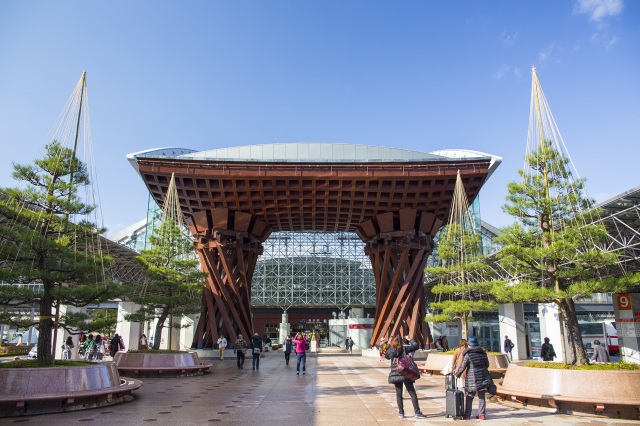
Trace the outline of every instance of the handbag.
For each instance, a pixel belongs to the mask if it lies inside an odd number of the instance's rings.
[[[497,393],[497,387],[494,382],[491,376],[489,374],[489,383],[487,387],[487,392],[492,395],[496,395]]]
[[[415,381],[420,378],[420,373],[417,366],[414,361],[412,357],[404,354],[397,358],[397,365],[396,369],[401,375],[410,380]]]
[[[253,353],[255,354],[259,354],[261,353],[261,349],[259,348],[253,348]]]

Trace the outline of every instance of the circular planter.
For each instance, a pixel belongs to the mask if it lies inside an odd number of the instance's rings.
[[[508,368],[503,381],[498,387],[498,395],[526,404],[556,407],[558,412],[572,412],[597,413],[616,417],[637,418],[640,405],[640,370],[571,370],[527,367],[511,364]]]
[[[201,363],[196,352],[166,353],[148,353],[126,352],[117,352],[114,357],[114,361],[120,374],[127,377],[172,377],[201,375],[213,365]]]
[[[19,416],[79,410],[110,405],[126,401],[125,397],[142,385],[141,380],[121,379],[114,363],[110,362],[104,362],[85,366],[41,368],[14,368],[0,369],[0,416]]]
[[[429,353],[429,354],[424,364],[417,364],[421,370],[431,374],[435,374],[442,375],[441,371],[450,363],[452,362],[452,354],[448,353]],[[489,364],[489,370],[493,378],[502,378],[506,371],[508,366],[510,365],[508,357],[506,354],[488,354]]]

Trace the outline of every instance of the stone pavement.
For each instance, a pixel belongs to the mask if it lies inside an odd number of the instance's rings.
[[[289,366],[285,366],[283,353],[269,352],[261,361],[259,370],[252,371],[249,357],[243,370],[238,370],[231,352],[224,362],[214,358],[210,374],[195,377],[143,379],[144,385],[133,394],[131,402],[104,408],[40,416],[0,418],[0,425],[26,424],[48,426],[82,424],[118,426],[139,425],[204,425],[217,424],[262,426],[303,425],[403,425],[414,424],[453,425],[454,421],[445,417],[444,379],[440,376],[422,378],[416,383],[421,409],[429,418],[418,420],[412,418],[398,419],[394,387],[386,383],[390,364],[356,354],[307,355],[307,375],[296,376],[293,355]],[[533,407],[524,408],[510,403],[488,402],[487,415],[489,424],[514,425],[518,424],[563,425],[638,424],[638,421],[609,419],[603,417],[553,414],[553,410]],[[410,398],[405,394],[405,412],[412,414]],[[476,399],[473,416],[478,405]],[[483,423],[474,419],[473,424]]]

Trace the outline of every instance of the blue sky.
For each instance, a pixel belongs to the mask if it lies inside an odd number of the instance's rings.
[[[229,146],[283,142],[327,142],[378,145],[424,151],[452,148],[473,149],[501,156],[503,163],[481,192],[482,219],[500,227],[512,222],[502,211],[508,182],[517,179],[517,169],[522,167],[527,137],[532,66],[536,66],[544,92],[576,167],[586,180],[589,195],[601,201],[640,185],[636,171],[640,160],[640,2],[627,0],[449,1],[300,1],[105,1],[0,1],[0,186],[12,186],[11,162],[29,163],[40,153],[53,124],[80,77],[86,69],[96,168],[103,217],[110,234],[146,216],[147,191],[124,156],[144,149],[173,146],[201,150]]]

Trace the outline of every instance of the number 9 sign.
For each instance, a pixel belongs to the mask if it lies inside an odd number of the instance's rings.
[[[617,298],[618,308],[620,310],[632,310],[630,294],[628,293],[624,293],[622,294],[617,294]]]

